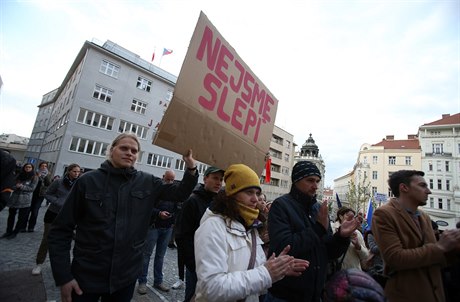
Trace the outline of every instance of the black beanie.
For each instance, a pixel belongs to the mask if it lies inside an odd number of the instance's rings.
[[[300,180],[306,177],[311,176],[318,176],[321,180],[321,174],[319,170],[315,164],[309,161],[301,161],[299,162],[298,162],[294,165],[291,178],[293,183],[295,183]]]

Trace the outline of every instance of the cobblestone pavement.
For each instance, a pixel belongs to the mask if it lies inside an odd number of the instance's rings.
[[[35,265],[35,258],[43,233],[43,218],[46,208],[44,202],[40,210],[35,232],[31,233],[19,233],[17,237],[11,240],[4,239],[0,239],[0,271],[9,271],[27,268],[32,270]],[[137,294],[136,288],[132,302],[163,301],[168,301],[175,302],[184,300],[184,288],[178,289],[172,289],[168,292],[161,292],[153,288],[153,264],[154,252],[150,263],[148,279],[148,292],[145,296]],[[178,279],[177,258],[176,249],[168,249],[165,256],[163,274],[164,272],[164,284],[170,288]],[[49,259],[48,256],[43,266],[42,275],[46,289],[47,298],[47,302],[60,301],[60,293],[59,288],[55,286],[51,271]],[[6,225],[8,214],[8,208],[5,208],[0,214],[0,237],[6,230]]]

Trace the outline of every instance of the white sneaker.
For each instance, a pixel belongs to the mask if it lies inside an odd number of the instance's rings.
[[[172,287],[174,289],[179,289],[183,287],[184,282],[181,280],[179,280],[173,284]]]
[[[33,275],[39,275],[41,274],[42,266],[41,264],[37,264],[37,265],[34,269],[33,267],[32,274]]]

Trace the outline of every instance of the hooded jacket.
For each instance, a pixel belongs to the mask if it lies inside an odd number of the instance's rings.
[[[181,241],[184,249],[185,264],[187,268],[192,271],[195,271],[194,234],[200,225],[200,221],[207,208],[208,208],[212,200],[217,193],[205,190],[204,185],[200,183],[193,191],[189,198],[183,203],[181,212],[176,225],[176,231],[175,235],[176,241]]]
[[[57,286],[63,285],[75,278],[84,292],[91,293],[112,293],[133,284],[139,275],[142,267],[143,249],[155,201],[159,199],[183,199],[190,194],[197,181],[198,175],[194,176],[186,172],[180,184],[163,184],[161,178],[130,168],[126,169],[114,168],[109,161],[105,161],[99,169],[88,172],[82,175],[73,186],[61,210],[52,225],[48,239],[51,264],[54,278]],[[76,229],[72,265],[69,254],[74,229]]]
[[[269,212],[268,224],[270,243],[270,247],[269,256],[273,251],[277,255],[288,245],[292,246],[288,254],[301,259],[309,260],[310,264],[300,277],[287,277],[273,284],[272,288],[269,289],[270,293],[276,297],[289,301],[297,302],[306,301],[320,301],[322,290],[324,286],[326,278],[328,261],[337,258],[345,252],[350,242],[349,238],[343,238],[337,233],[333,235],[324,228],[316,219],[314,209],[316,200],[302,193],[293,186],[289,194],[285,194],[274,201]]]

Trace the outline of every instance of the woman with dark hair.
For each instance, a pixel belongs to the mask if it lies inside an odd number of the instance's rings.
[[[2,238],[12,239],[16,237],[19,232],[25,230],[32,199],[32,195],[38,181],[34,171],[34,166],[30,163],[23,164],[23,166],[16,179],[16,184],[13,192],[8,202],[9,212],[7,223],[7,229],[5,234],[3,234]],[[16,214],[19,212],[18,219],[14,228]]]
[[[299,276],[309,265],[308,261],[300,259],[287,255],[291,247],[287,246],[277,258],[273,253],[267,261],[257,229],[259,213],[257,208],[258,198],[261,192],[259,177],[253,170],[242,164],[236,164],[229,167],[224,174],[225,188],[219,192],[201,219],[201,224],[195,234],[195,251],[196,271],[198,279],[195,295],[195,301],[234,301],[243,299],[247,302],[259,301],[259,295],[263,294],[272,284],[286,276]]]
[[[45,197],[50,204],[44,216],[44,230],[41,242],[36,257],[36,267],[32,271],[32,275],[39,275],[41,272],[41,267],[46,258],[48,250],[48,243],[47,238],[52,223],[58,214],[73,185],[79,176],[81,171],[79,164],[70,164],[67,168],[64,178],[53,181],[45,193]]]

